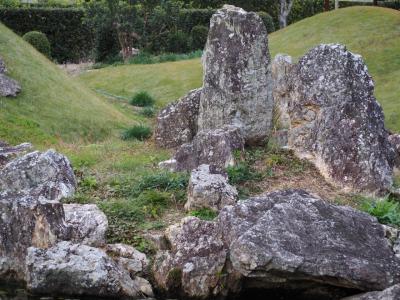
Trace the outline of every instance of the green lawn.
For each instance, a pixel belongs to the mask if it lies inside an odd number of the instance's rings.
[[[9,75],[20,82],[22,87],[22,93],[15,98],[0,97],[0,139],[4,139],[11,143],[31,142],[38,146],[56,145],[59,141],[66,142],[88,142],[100,140],[109,136],[111,132],[129,123],[129,117],[119,111],[112,105],[105,100],[100,98],[86,87],[76,80],[71,78],[32,47],[0,23],[0,54],[5,61],[9,71]]]
[[[314,46],[321,43],[341,43],[347,45],[348,49],[363,56],[376,83],[376,97],[383,106],[386,116],[386,123],[389,129],[400,133],[400,12],[395,10],[373,7],[352,7],[317,15],[294,24],[269,36],[271,55],[274,56],[278,53],[286,53],[296,58],[301,56]],[[105,68],[100,70],[94,70],[81,76],[82,81],[92,88],[104,90],[111,93],[124,96],[129,96],[136,91],[146,90],[158,98],[160,104],[175,100],[191,89],[201,87],[202,67],[199,59],[153,65],[131,65]]]

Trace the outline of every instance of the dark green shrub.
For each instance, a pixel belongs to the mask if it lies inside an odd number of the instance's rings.
[[[0,21],[15,32],[20,35],[33,30],[43,32],[47,37],[50,43],[52,57],[60,63],[67,62],[78,62],[87,58],[91,55],[93,48],[93,33],[90,27],[82,21],[85,14],[84,9],[70,8],[30,8],[0,8]]]
[[[377,218],[380,223],[385,224],[392,225],[400,227],[400,208],[399,203],[392,200],[388,197],[384,199],[366,199],[362,204],[360,209],[364,211]]]
[[[144,125],[137,125],[127,129],[122,133],[121,138],[124,140],[138,140],[142,141],[147,139],[152,136],[152,132],[151,128]]]
[[[150,94],[145,91],[141,91],[141,92],[136,93],[133,97],[130,102],[130,104],[135,106],[144,107],[152,106],[155,104],[155,100],[154,99]]]
[[[23,39],[34,47],[40,52],[44,55],[50,58],[51,56],[51,49],[49,41],[44,33],[36,31],[31,31],[24,34]]]
[[[150,118],[154,117],[155,113],[155,109],[151,107],[146,107],[141,110],[140,114],[146,117],[146,118]]]
[[[209,31],[208,27],[202,25],[198,25],[194,27],[193,26],[191,33],[191,37],[192,49],[196,50],[200,49],[204,49],[205,44],[207,40],[208,35],[208,31]]]
[[[168,33],[167,44],[167,51],[175,53],[184,53],[189,52],[190,48],[190,36],[186,33],[180,30],[177,31]]]
[[[264,12],[259,12],[258,14],[261,18],[266,27],[268,33],[271,33],[275,31],[275,27],[273,19],[268,13]]]
[[[230,184],[234,184],[232,185],[243,183],[247,181],[256,180],[257,180],[261,179],[261,175],[253,170],[252,169],[246,162],[240,162],[235,165],[236,166],[231,166],[227,168],[227,171],[229,179]]]

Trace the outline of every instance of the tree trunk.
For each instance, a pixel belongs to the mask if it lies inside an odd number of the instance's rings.
[[[328,0],[324,0],[324,11],[329,11],[330,9],[330,1]]]
[[[373,3],[374,6],[377,6],[378,4],[378,0],[374,0]]]
[[[283,28],[287,26],[287,19],[289,15],[293,4],[293,0],[280,0],[280,9],[279,20],[280,28]]]
[[[335,0],[335,10],[339,9],[339,0]]]

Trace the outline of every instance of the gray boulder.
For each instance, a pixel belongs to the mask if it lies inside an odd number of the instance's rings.
[[[105,245],[106,239],[105,235],[108,228],[108,221],[106,216],[96,205],[92,204],[83,205],[77,204],[64,204],[63,206],[65,214],[65,221],[71,228],[71,241],[77,242],[91,246],[98,247]]]
[[[5,143],[1,143],[1,140],[0,142],[0,168],[1,168],[7,163],[13,159],[27,153],[29,151],[33,148],[31,144],[29,143],[25,143],[15,146],[11,146]]]
[[[398,168],[400,165],[400,134],[393,134],[388,137],[389,141],[396,151],[396,156],[395,163]]]
[[[112,257],[120,266],[128,271],[131,276],[141,275],[145,272],[149,265],[149,262],[145,254],[142,253],[131,246],[123,244],[108,244],[105,249],[108,255]]]
[[[220,276],[223,274],[228,253],[218,229],[216,223],[212,222],[202,221],[194,217],[187,217],[182,220],[180,224],[171,226],[167,229],[165,235],[171,247],[170,251],[159,251],[154,259],[153,270],[154,277],[159,287],[169,295],[182,298],[186,297],[203,299],[218,295],[227,287],[223,287],[224,278]]]
[[[69,161],[66,157],[52,150],[49,150],[44,153],[36,151],[28,154],[22,157],[16,159],[6,164],[0,172],[0,191],[7,191],[10,193],[22,193],[34,195],[39,195],[50,200],[60,200],[63,198],[72,196],[75,191],[76,186],[76,182],[73,170]]]
[[[5,74],[7,71],[6,65],[3,59],[0,56],[0,96],[9,97],[9,96],[14,97],[18,96],[17,95],[21,90],[19,83],[15,80],[9,77]]]
[[[244,148],[244,139],[239,128],[231,126],[226,126],[219,129],[198,132],[191,143],[182,145],[177,151],[172,161],[176,171],[181,171],[185,170],[190,171],[202,164],[207,164],[219,169],[223,169],[234,164],[234,150],[242,151]]]
[[[289,99],[288,112],[290,117],[291,127],[289,135],[289,146],[298,156],[311,160],[327,180],[339,187],[349,190],[373,194],[383,194],[392,186],[392,172],[395,154],[394,150],[388,140],[388,133],[385,129],[383,112],[381,107],[374,97],[374,83],[361,56],[349,52],[344,45],[333,44],[316,46],[302,57],[292,69],[288,89]]]
[[[0,221],[0,279],[10,279],[18,281],[23,281],[25,276],[25,259],[28,247],[32,246],[42,248],[50,247],[60,240],[69,238],[69,231],[68,227],[64,221],[64,213],[62,204],[57,201],[50,201],[38,195],[12,194],[4,192],[0,194],[0,210],[1,214]]]
[[[382,291],[378,291],[367,293],[362,294],[350,297],[347,297],[342,300],[396,300],[400,299],[400,283]]]
[[[235,187],[231,186],[228,182],[228,178],[225,175],[212,172],[212,168],[208,165],[202,165],[192,171],[188,187],[188,199],[185,205],[185,209],[189,211],[198,209],[207,208],[217,211],[228,205],[234,205],[238,199],[238,193]]]
[[[7,71],[6,65],[3,59],[2,58],[1,56],[0,58],[0,74],[5,74]]]
[[[18,93],[22,92],[21,91],[21,87],[19,83],[15,80],[11,78],[4,74],[0,74],[0,96],[7,97],[16,97]]]
[[[155,131],[155,141],[158,146],[166,148],[175,148],[181,146],[182,144],[191,142],[197,131],[197,123],[201,89],[197,89],[192,91],[187,95],[176,102],[169,105],[158,114],[157,121],[157,125]]]
[[[127,270],[121,267],[101,249],[91,247],[86,245],[75,244],[63,241],[48,249],[41,249],[32,247],[28,249],[28,254],[26,258],[27,272],[27,286],[29,291],[35,294],[51,294],[80,296],[117,297],[120,299],[135,299],[142,298],[153,295],[150,284],[142,278],[138,277],[131,278]]]
[[[215,222],[202,221],[193,217],[184,219],[181,224],[170,227],[166,232],[166,236],[171,246],[170,250],[158,252],[154,267],[156,283],[166,291],[179,290],[182,296],[205,298],[217,295],[223,297],[228,294],[235,295],[241,290],[252,289],[260,289],[266,291],[273,289],[292,291],[298,296],[321,297],[318,299],[336,299],[362,291],[381,290],[400,282],[400,261],[395,255],[389,241],[385,236],[385,229],[376,219],[364,213],[348,207],[336,206],[300,190],[276,191],[261,197],[248,199],[222,209]]]
[[[270,134],[273,105],[271,76],[267,32],[262,20],[257,14],[226,4],[222,9],[218,10],[211,18],[209,34],[203,57],[204,80],[200,98],[200,105],[198,126],[200,130],[207,130],[221,128],[226,125],[232,125],[238,127],[242,130],[246,143],[252,144],[262,142]]]

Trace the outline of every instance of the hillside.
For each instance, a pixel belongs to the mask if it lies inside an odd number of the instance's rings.
[[[22,93],[16,98],[10,98],[0,97],[0,139],[4,139],[12,143],[29,141],[39,145],[49,145],[61,140],[65,142],[82,141],[94,141],[107,137],[114,128],[119,128],[128,123],[128,118],[77,81],[69,77],[55,65],[3,25],[0,23],[0,54],[6,62],[10,76],[20,82],[22,86]]]
[[[392,130],[400,132],[400,100],[398,96],[400,92],[400,12],[390,9],[371,7],[352,7],[320,14],[296,23],[270,35],[270,48],[272,56],[278,53],[286,53],[297,58],[302,55],[309,49],[320,43],[341,43],[347,45],[348,49],[363,56],[376,83],[376,96],[385,109],[387,127]],[[198,59],[194,60],[152,65],[136,65],[113,67],[92,71],[81,76],[82,80],[91,88],[102,89],[114,94],[125,96],[131,95],[135,91],[145,89],[159,98],[161,103],[172,101],[185,94],[188,90],[199,87],[201,83],[201,65]]]

